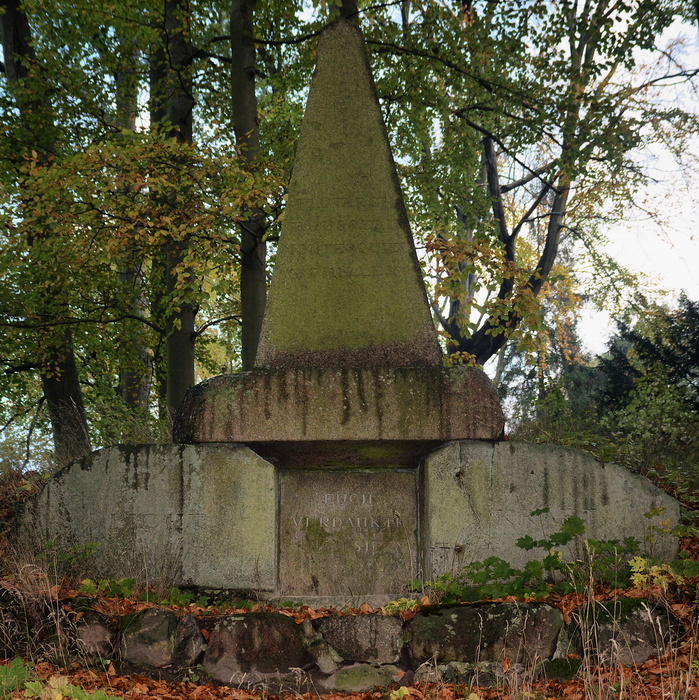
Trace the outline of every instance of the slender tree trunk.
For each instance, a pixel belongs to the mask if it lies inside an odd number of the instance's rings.
[[[190,0],[169,0],[166,4],[165,26],[171,75],[168,84],[167,117],[173,128],[173,135],[184,143],[192,143],[193,84],[189,67],[192,55],[190,27]],[[167,329],[167,407],[169,419],[173,418],[183,399],[186,391],[195,384],[195,324],[196,310],[193,304],[185,301],[169,313]],[[175,289],[177,280],[175,270],[182,265],[189,244],[187,240],[175,241],[168,247],[166,267],[168,296]]]
[[[131,357],[122,361],[119,373],[119,394],[123,400],[130,408],[145,411],[149,405],[150,387],[150,379],[152,368],[152,360],[147,346],[143,341],[142,328],[134,327],[127,337],[126,341],[130,346],[129,353]],[[119,272],[119,282],[129,295],[128,301],[131,314],[145,318],[147,307],[141,287],[141,280],[140,273],[135,263],[127,261],[125,269]]]
[[[249,167],[253,167],[260,153],[259,128],[255,90],[255,50],[253,28],[254,22],[255,0],[233,0],[231,8],[230,34],[231,38],[231,86],[233,126],[240,155]],[[241,332],[241,357],[243,370],[253,369],[266,303],[266,245],[264,241],[264,216],[253,208],[241,225],[241,280],[240,284],[242,325]]]
[[[51,421],[56,459],[62,465],[92,450],[70,331],[58,333],[48,330],[43,343],[44,349],[41,363],[40,378]],[[39,93],[33,91],[38,85],[39,67],[37,61],[28,20],[20,6],[19,0],[3,0],[0,4],[0,25],[5,63],[5,75],[11,90],[15,92],[18,107],[28,133],[33,135],[35,148],[49,168],[49,158],[54,152],[54,126],[51,108]],[[28,240],[30,250],[51,232],[35,230]],[[46,288],[47,300],[60,296],[60,288]]]
[[[167,115],[166,102],[167,55],[165,49],[165,36],[163,41],[155,44],[151,48],[148,59],[149,63],[149,122],[154,128],[163,123]],[[152,261],[153,295],[150,308],[151,316],[159,328],[165,328],[166,286],[166,257],[164,251],[154,255]],[[158,414],[161,421],[167,421],[167,355],[166,340],[163,333],[154,349],[153,358],[155,385],[157,394]]]
[[[507,340],[503,345],[498,352],[498,358],[496,370],[495,375],[493,379],[493,386],[497,389],[499,388],[502,377],[505,367],[506,356],[507,346]]]
[[[143,411],[148,408],[152,364],[149,349],[143,341],[142,328],[132,326],[126,340],[129,357],[123,360],[119,371],[119,394],[130,408]],[[115,74],[116,92],[116,126],[120,129],[126,129],[135,133],[138,110],[138,81],[135,68],[139,58],[135,44],[132,52],[127,53],[128,58]],[[118,275],[120,284],[128,298],[129,312],[135,316],[145,318],[147,306],[143,294],[139,261],[128,258],[123,261],[123,268]],[[129,41],[121,39],[122,45],[127,46]]]
[[[165,7],[162,48],[155,49],[151,55],[151,118],[154,126],[166,118],[171,127],[170,135],[183,143],[192,143],[193,84],[191,76],[190,64],[192,55],[190,25],[190,0],[166,0]],[[164,307],[166,342],[165,382],[160,369],[160,386],[165,386],[167,416],[170,421],[178,409],[186,392],[195,383],[195,321],[197,310],[191,302],[185,299],[175,305],[169,303],[178,284],[177,277],[185,263],[189,241],[180,239],[173,235],[162,256],[155,259],[153,264],[161,266],[160,275],[164,281],[163,298],[155,303],[162,318]],[[192,275],[191,271],[185,270],[184,275]]]

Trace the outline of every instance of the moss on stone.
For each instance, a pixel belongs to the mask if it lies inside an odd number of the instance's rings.
[[[555,680],[572,680],[577,674],[581,665],[581,660],[578,658],[568,657],[546,661],[544,665],[544,671],[548,679]]]
[[[396,667],[391,665],[385,666],[374,666],[366,664],[359,664],[338,670],[334,678],[334,685],[337,692],[361,692],[370,690],[377,686],[388,686],[392,681],[392,677],[400,670]]]
[[[592,612],[592,618],[596,624],[609,624],[613,623],[626,622],[634,611],[643,609],[648,605],[648,601],[642,599],[628,598],[622,597],[614,601],[602,602],[596,602],[586,607],[586,610]]]
[[[139,632],[141,628],[141,618],[144,611],[142,611],[135,613],[127,613],[121,617],[121,634],[123,635],[128,632],[130,634],[135,634]]]

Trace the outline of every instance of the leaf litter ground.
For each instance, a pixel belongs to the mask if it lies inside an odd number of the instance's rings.
[[[662,657],[652,657],[639,667],[607,667],[583,666],[576,677],[567,681],[549,680],[518,671],[505,660],[505,673],[496,686],[458,685],[443,683],[413,683],[410,672],[395,678],[395,683],[387,689],[368,692],[321,694],[296,691],[277,696],[261,689],[241,689],[188,681],[179,682],[155,679],[141,675],[119,675],[112,663],[106,670],[83,668],[75,664],[68,668],[59,668],[41,660],[32,665],[34,674],[46,684],[43,696],[47,700],[62,700],[61,686],[68,683],[92,693],[100,690],[109,695],[122,698],[179,700],[186,698],[197,700],[273,700],[278,697],[306,700],[321,697],[325,700],[454,700],[459,697],[468,700],[548,700],[554,698],[565,700],[677,700],[699,698],[699,661],[697,654],[695,595],[697,591],[697,581],[671,591],[653,587],[643,589],[598,589],[592,594],[549,595],[546,602],[560,609],[568,623],[573,609],[584,603],[594,601],[602,602],[623,597],[651,599],[666,606],[684,623],[687,634],[683,643]],[[315,609],[305,606],[294,608],[279,608],[258,602],[250,607],[187,605],[161,605],[131,597],[109,596],[101,592],[93,596],[93,608],[110,616],[119,616],[153,607],[166,607],[176,612],[205,617],[224,614],[244,614],[248,612],[276,612],[290,617],[300,624],[305,619],[341,615],[377,614],[383,612],[366,604],[357,609]],[[73,600],[85,594],[69,587],[53,586],[49,595],[79,620],[81,613],[73,610]],[[699,537],[684,537],[681,548],[695,558],[699,553]],[[406,621],[431,602],[425,595],[416,610],[403,610],[398,615]],[[16,698],[28,697],[16,689],[7,697]],[[0,585],[14,587],[18,584],[8,577]],[[509,596],[502,601],[528,601]],[[8,666],[9,660],[0,660],[0,664]]]

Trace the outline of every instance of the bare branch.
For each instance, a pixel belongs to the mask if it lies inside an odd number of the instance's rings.
[[[513,182],[505,184],[501,186],[501,192],[504,194],[510,191],[526,184],[537,178],[541,179],[540,176],[549,171],[556,164],[552,161],[532,171],[527,175]]]
[[[231,320],[235,320],[240,326],[241,322],[241,317],[234,315],[229,315],[209,321],[202,326],[194,333],[194,337],[196,338],[203,334],[208,328],[216,325],[225,321]]]

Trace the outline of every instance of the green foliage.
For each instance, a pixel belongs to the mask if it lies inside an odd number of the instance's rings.
[[[39,376],[57,373],[55,348],[65,348],[68,328],[94,445],[163,440],[164,361],[167,336],[179,327],[177,316],[185,305],[197,309],[195,353],[199,380],[239,366],[239,222],[243,212],[259,202],[269,243],[275,241],[304,99],[298,88],[307,83],[313,55],[302,46],[276,44],[258,52],[258,65],[266,76],[258,82],[262,156],[253,168],[242,168],[228,126],[232,120],[227,46],[209,41],[227,32],[223,19],[231,10],[222,2],[191,3],[191,38],[195,53],[190,66],[195,104],[193,141],[185,144],[172,124],[158,116],[159,85],[147,79],[173,80],[171,66],[157,63],[165,54],[162,9],[136,0],[92,12],[79,3],[25,1],[21,7],[29,19],[36,64],[23,81],[0,80],[0,219],[5,223],[0,234],[0,393],[0,426],[14,446],[14,435],[44,438],[51,431]],[[307,33],[298,3],[266,4],[256,15],[256,37],[274,41],[299,29]],[[37,464],[37,450],[27,447],[26,463]],[[175,250],[181,253],[173,269],[165,266]]]
[[[89,543],[82,545],[75,545],[68,548],[60,547],[58,540],[49,540],[42,548],[39,556],[48,569],[60,576],[78,577],[83,575],[91,568],[91,561],[96,551],[100,547],[100,543]]]
[[[419,600],[406,598],[402,598],[390,601],[381,608],[385,614],[394,615],[402,611],[411,611],[416,609],[421,604]],[[413,585],[413,582],[408,585]]]
[[[541,348],[534,333],[542,330],[539,300],[547,282],[558,287],[550,253],[555,250],[562,256],[578,255],[578,264],[591,263],[600,274],[592,278],[593,292],[603,304],[615,289],[607,280],[630,279],[625,270],[599,252],[603,245],[601,225],[627,214],[637,186],[646,179],[633,152],[673,133],[668,143],[673,152],[697,129],[696,114],[683,114],[656,101],[655,88],[669,80],[656,38],[675,18],[670,4],[640,3],[631,7],[593,2],[564,9],[544,3],[507,2],[469,4],[467,12],[433,3],[412,7],[401,19],[392,9],[373,9],[366,36],[376,52],[378,86],[401,172],[414,228],[429,254],[438,319],[457,352],[489,357],[477,347],[489,340],[495,349],[504,336],[514,337],[521,347]],[[583,246],[574,250],[571,237],[566,238],[555,212],[565,212],[565,226]],[[497,159],[486,155],[488,139],[497,149]],[[672,54],[682,49],[675,41],[665,48]],[[647,63],[640,64],[640,48]]]
[[[695,302],[681,295],[677,308],[647,304],[636,313],[636,320],[620,323],[617,334],[609,340],[607,352],[597,358],[559,365],[558,376],[543,381],[535,377],[533,390],[517,399],[521,408],[514,437],[538,441],[549,441],[589,450],[602,461],[621,463],[654,480],[682,501],[688,509],[684,515],[688,520],[699,506],[699,420],[697,384],[696,378],[699,374],[699,311]]]
[[[465,601],[478,601],[489,598],[496,599],[508,596],[542,598],[553,592],[564,593],[587,588],[591,580],[616,587],[630,586],[632,570],[627,560],[638,551],[639,543],[633,538],[626,538],[622,544],[618,540],[600,541],[589,539],[585,541],[585,557],[581,560],[565,561],[558,547],[563,547],[585,532],[584,522],[574,515],[565,520],[560,529],[545,538],[535,539],[528,535],[517,540],[517,546],[528,551],[538,548],[548,552],[542,559],[529,560],[522,569],[517,569],[502,558],[493,556],[483,561],[472,562],[459,573],[446,572],[437,581],[424,584],[417,580],[409,584],[409,590],[421,591],[424,587],[432,590],[444,604]],[[546,514],[548,508],[533,511],[532,516]]]
[[[89,595],[105,594],[110,596],[129,597],[133,594],[133,590],[135,579],[131,578],[123,578],[118,580],[110,579],[102,579],[98,582],[88,579],[83,580],[78,590],[82,593]]]
[[[17,657],[11,660],[8,666],[0,666],[0,697],[4,698],[10,695],[14,690],[23,688],[26,682],[32,678],[31,671],[21,658]]]
[[[82,689],[69,683],[68,678],[61,676],[55,676],[46,681],[38,679],[33,672],[30,664],[26,664],[21,658],[17,657],[11,660],[8,666],[0,666],[0,698],[10,697],[12,691],[22,691],[24,697],[37,698],[72,698],[76,700],[114,700],[114,696],[107,694],[104,690],[88,691]]]
[[[546,677],[551,680],[570,680],[576,676],[582,664],[582,660],[578,658],[567,657],[557,659],[549,660],[544,663],[544,670]]]
[[[517,540],[517,546],[528,551],[535,548],[539,548],[550,550],[567,544],[577,535],[585,533],[584,521],[580,518],[576,516],[571,516],[565,520],[561,529],[547,538],[535,540],[530,536],[525,536]],[[534,510],[531,515],[535,516],[547,513],[548,508]]]
[[[205,595],[197,595],[191,592],[183,592],[176,588],[170,588],[166,597],[159,600],[159,604],[164,605],[170,605],[180,607],[185,607],[193,603],[199,607],[205,607],[209,605],[209,597]]]
[[[631,581],[636,588],[643,589],[649,586],[658,586],[665,590],[671,582],[676,585],[684,585],[688,579],[695,579],[699,574],[699,562],[690,560],[687,553],[683,552],[680,557],[669,564],[661,563],[639,556],[633,558],[629,564],[631,571]]]

